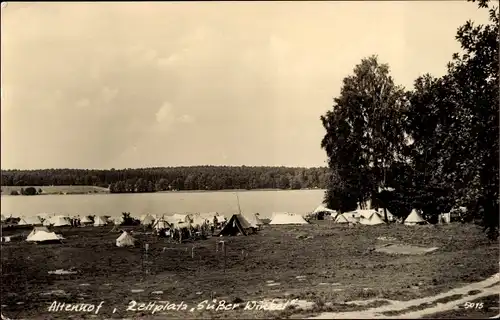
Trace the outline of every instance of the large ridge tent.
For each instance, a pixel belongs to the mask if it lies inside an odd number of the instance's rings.
[[[426,222],[422,217],[419,212],[415,209],[413,209],[404,222],[405,225],[410,225],[425,224]]]
[[[94,223],[93,225],[96,227],[103,226],[107,225],[107,222],[105,218],[100,216],[96,217],[95,216]]]
[[[49,232],[47,229],[43,227],[39,228],[35,227],[31,233],[30,233],[25,241],[41,243],[44,242],[48,243],[49,242],[59,242],[64,239],[62,236],[57,234],[53,232]]]
[[[222,229],[218,235],[225,236],[234,236],[240,234],[245,236],[252,232],[254,228],[241,214],[234,214]]]
[[[137,240],[130,235],[130,234],[125,231],[116,239],[116,245],[117,247],[121,247],[134,246],[136,241]]]
[[[369,218],[364,218],[364,217],[360,219],[360,224],[369,225],[374,225],[385,224],[385,223],[382,219],[377,212],[373,212]]]
[[[270,225],[274,225],[293,224],[308,224],[308,222],[300,215],[293,213],[275,213],[271,222],[270,221]]]
[[[39,231],[50,233],[49,229],[43,226],[35,226],[31,232],[27,237],[28,238],[32,236],[38,232],[41,232]]]

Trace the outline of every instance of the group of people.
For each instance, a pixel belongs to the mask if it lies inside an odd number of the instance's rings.
[[[227,220],[225,217],[223,221],[219,221],[215,215],[211,225],[207,219],[200,225],[196,225],[188,224],[183,227],[176,227],[163,230],[159,231],[159,234],[164,236],[175,242],[181,243],[183,239],[193,239],[199,238],[204,239],[210,234],[213,236],[216,230],[223,228],[227,222]]]
[[[70,223],[72,227],[77,227],[81,226],[81,220],[79,216],[75,218],[70,218]]]

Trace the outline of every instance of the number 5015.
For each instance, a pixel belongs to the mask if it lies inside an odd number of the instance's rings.
[[[485,306],[484,305],[483,303],[477,303],[465,302],[464,307],[466,309],[481,309]]]

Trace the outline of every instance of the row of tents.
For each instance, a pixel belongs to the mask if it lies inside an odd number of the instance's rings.
[[[388,222],[392,222],[397,219],[386,209],[381,209],[377,210],[373,209],[358,209],[354,211],[346,212],[341,214],[334,210],[327,208],[320,204],[311,214],[317,216],[321,212],[325,218],[332,220],[337,223],[344,223],[372,225],[384,224]],[[425,224],[427,223],[418,210],[413,209],[403,222],[406,225],[412,225]],[[383,217],[387,216],[387,222]]]

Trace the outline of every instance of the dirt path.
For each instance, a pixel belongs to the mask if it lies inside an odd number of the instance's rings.
[[[343,312],[327,312],[309,319],[333,319],[331,318],[346,319],[354,318],[361,319],[386,318],[396,318],[400,319],[411,318],[419,318],[424,316],[451,310],[469,301],[475,300],[479,298],[497,294],[500,292],[500,272],[482,282],[473,283],[463,287],[450,290],[450,291],[433,296],[407,301],[386,301],[390,303],[384,306],[361,311]],[[461,295],[465,296],[451,301],[446,301],[446,299],[457,295]],[[426,304],[431,304],[428,306],[422,306],[420,311],[414,308]],[[366,303],[366,301],[361,302],[353,301],[352,304],[357,304]],[[382,314],[388,312],[397,314]],[[474,294],[469,294],[470,291],[474,291]]]

